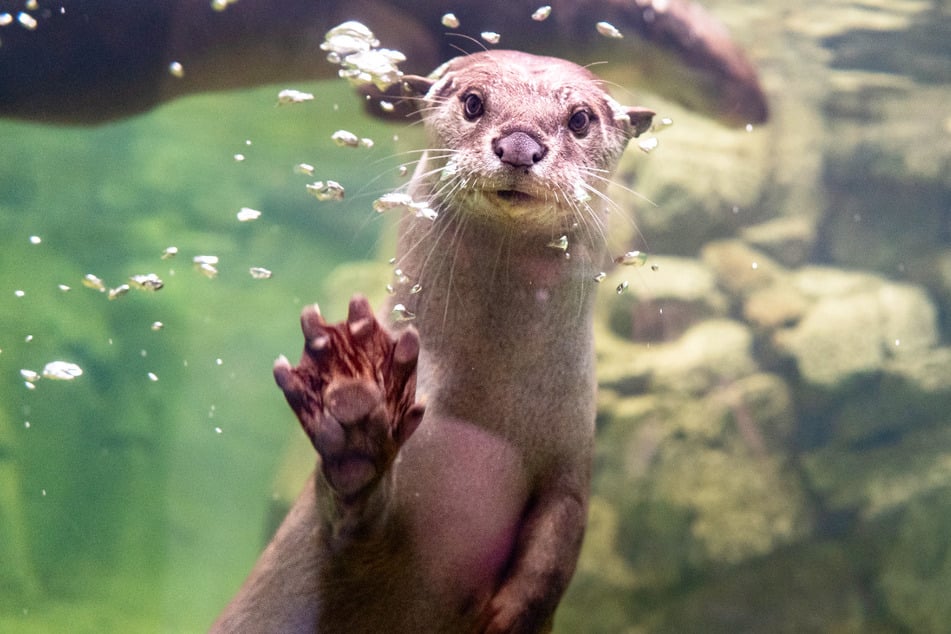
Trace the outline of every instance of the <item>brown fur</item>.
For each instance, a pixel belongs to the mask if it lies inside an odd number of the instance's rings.
[[[651,111],[617,105],[588,71],[567,61],[497,50],[452,60],[435,79],[412,78],[411,84],[428,92],[418,101],[432,142],[409,187],[414,198],[427,200],[440,213],[435,221],[407,214],[401,228],[398,264],[410,279],[393,298],[416,314],[415,330],[396,323],[391,336],[373,320],[365,300],[354,299],[346,323],[330,326],[313,309],[304,313],[305,355],[295,369],[282,359],[275,368],[277,379],[323,460],[320,474],[304,493],[244,587],[217,623],[215,631],[387,632],[545,632],[574,570],[584,531],[594,431],[595,391],[591,314],[596,275],[603,262],[606,181],[627,142],[650,125]],[[467,98],[475,93],[483,107],[476,117],[465,115]],[[563,235],[568,239],[568,253],[549,244]],[[414,387],[421,405],[412,406]]]

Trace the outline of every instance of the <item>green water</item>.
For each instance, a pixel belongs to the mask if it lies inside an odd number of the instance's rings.
[[[270,364],[280,352],[296,359],[300,346],[296,317],[303,303],[324,300],[324,278],[341,260],[378,259],[384,222],[371,209],[372,200],[397,182],[394,135],[413,132],[368,121],[345,86],[335,83],[296,87],[318,93],[315,102],[276,108],[277,88],[188,99],[135,119],[98,128],[70,129],[0,122],[0,254],[0,561],[0,631],[61,632],[146,631],[200,631],[206,628],[245,575],[268,534],[268,501],[301,484],[307,464],[278,483],[275,476],[293,446],[307,443],[270,376]],[[165,287],[155,292],[134,290],[114,300],[81,284],[90,272],[114,288],[136,274],[157,273]],[[77,363],[85,373],[71,382],[42,379],[28,390],[20,369],[38,371],[54,359]],[[344,202],[319,202],[307,193],[304,184],[329,177],[348,188]],[[329,136],[341,127],[374,139],[374,148],[337,148]],[[218,276],[212,280],[192,267],[194,255],[218,255]],[[241,224],[235,214],[243,206],[262,211],[260,219]],[[254,280],[247,270],[256,265],[273,271],[271,279]],[[313,178],[293,172],[301,161],[315,165]],[[176,258],[160,258],[169,245],[179,248]]]

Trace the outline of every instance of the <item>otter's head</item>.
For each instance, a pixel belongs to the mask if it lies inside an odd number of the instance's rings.
[[[431,141],[428,155],[418,174],[424,177],[431,204],[439,210],[464,211],[482,216],[491,221],[516,223],[524,230],[534,226],[541,232],[561,231],[593,220],[592,213],[601,214],[601,199],[618,160],[629,140],[649,129],[654,113],[646,109],[621,106],[604,91],[601,81],[584,68],[564,60],[510,51],[492,50],[453,59],[428,77],[404,77],[406,88],[423,96],[418,105]]]

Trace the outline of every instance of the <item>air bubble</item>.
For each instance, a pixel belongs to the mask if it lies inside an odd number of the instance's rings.
[[[547,247],[563,251],[567,251],[569,245],[567,235],[563,235],[558,238],[548,243]]]
[[[345,190],[341,184],[332,180],[318,181],[306,185],[306,190],[319,201],[343,200],[345,194]]]
[[[256,220],[261,216],[261,211],[246,207],[242,207],[237,213],[236,215],[239,222],[247,222],[251,221]]]
[[[314,99],[314,95],[310,93],[300,91],[293,89],[283,89],[278,94],[278,105],[282,105],[303,103]]]
[[[331,139],[337,146],[344,147],[358,147],[360,143],[359,137],[351,132],[344,130],[338,130],[332,134]]]
[[[393,308],[391,312],[395,321],[399,322],[402,321],[409,321],[415,319],[416,315],[408,310],[402,303],[397,303]]]
[[[615,27],[611,24],[605,21],[601,21],[596,24],[596,28],[599,34],[606,37],[617,39],[623,38],[623,34]]]
[[[614,258],[614,262],[621,265],[638,267],[642,266],[647,262],[648,254],[642,251],[634,250],[635,251],[630,251]]]
[[[645,153],[650,153],[658,147],[659,143],[658,139],[655,137],[648,137],[638,142],[638,148]]]
[[[72,380],[82,375],[83,371],[81,367],[74,363],[63,361],[53,361],[46,364],[42,372],[43,378],[55,380],[67,381]]]
[[[531,16],[533,20],[538,21],[544,21],[550,16],[552,9],[550,5],[544,5],[535,10]]]
[[[141,290],[155,291],[160,290],[164,287],[163,281],[154,273],[150,273],[131,276],[129,279],[132,285]]]
[[[127,294],[131,289],[130,285],[126,284],[122,284],[114,288],[110,288],[108,291],[108,299],[113,300],[117,299]]]
[[[91,289],[96,290],[100,292],[105,292],[106,288],[104,282],[100,278],[93,274],[88,274],[84,276],[82,281],[83,285]]]

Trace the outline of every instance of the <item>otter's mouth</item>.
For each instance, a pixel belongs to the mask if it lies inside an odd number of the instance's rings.
[[[530,203],[537,200],[535,196],[518,190],[508,189],[502,189],[494,192],[496,196],[505,201],[512,204],[517,204]]]

